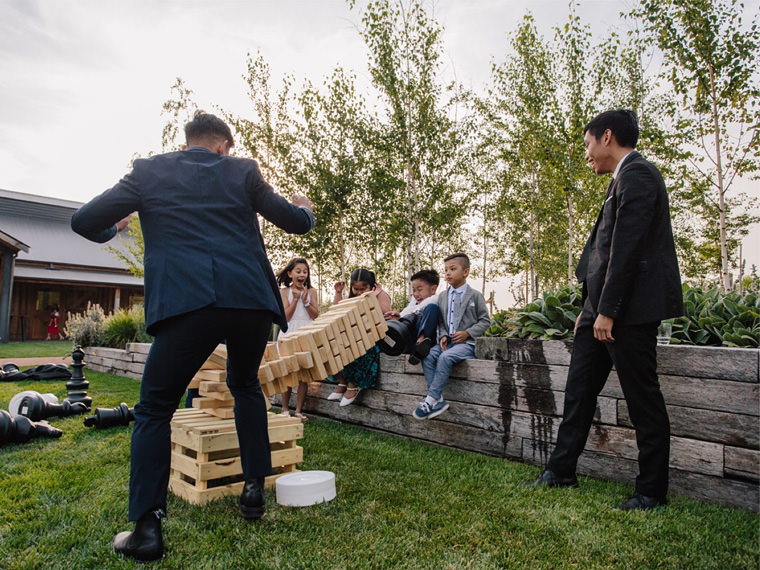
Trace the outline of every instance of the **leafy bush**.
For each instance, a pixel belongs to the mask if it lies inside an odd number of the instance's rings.
[[[491,325],[486,331],[485,336],[499,337],[544,339],[549,340],[567,339],[572,338],[575,321],[581,309],[581,286],[566,286],[556,291],[544,292],[541,297],[535,300],[522,309],[500,312],[493,316]]]
[[[673,324],[671,344],[758,348],[760,339],[760,296],[755,290],[742,295],[734,291],[724,293],[717,286],[705,291],[700,288],[694,288],[683,285],[685,316],[667,320]],[[523,308],[499,312],[493,315],[491,324],[484,336],[499,337],[545,339],[571,339],[576,318],[581,309],[581,290],[579,286],[568,286],[553,292],[545,292],[542,296]]]
[[[684,300],[685,316],[672,319],[673,328],[671,343],[678,344],[757,348],[760,340],[760,297],[757,292],[751,291],[742,295],[735,291],[724,293],[717,287],[706,290],[684,286]]]
[[[115,313],[106,316],[100,305],[88,303],[87,309],[82,313],[73,314],[69,313],[65,333],[74,343],[84,347],[95,346],[102,346],[116,348],[125,348],[126,344],[132,342],[152,342],[152,337],[146,333],[143,306],[137,305],[128,310],[120,309]]]
[[[82,313],[68,313],[65,331],[65,335],[73,341],[73,343],[85,347],[102,345],[106,318],[105,314],[101,306],[97,304],[88,303],[86,310]]]
[[[145,332],[145,324],[144,311],[142,305],[137,305],[127,310],[121,309],[107,317],[103,333],[103,346],[115,348],[124,348],[127,343],[136,342],[151,342],[152,338]]]

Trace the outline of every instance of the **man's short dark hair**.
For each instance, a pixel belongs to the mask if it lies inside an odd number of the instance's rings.
[[[440,278],[438,272],[433,269],[424,269],[419,271],[412,275],[410,281],[421,280],[429,284],[434,286],[438,286],[440,282]]]
[[[460,259],[460,262],[463,268],[466,269],[470,268],[470,260],[468,256],[464,253],[454,253],[444,258],[443,262],[445,263],[451,260]]]
[[[192,120],[186,124],[185,131],[186,141],[188,145],[192,142],[202,141],[207,138],[220,138],[227,141],[230,147],[234,147],[234,140],[229,126],[217,116],[200,110],[196,111]]]
[[[639,128],[637,116],[634,111],[623,109],[617,109],[603,112],[590,121],[585,127],[583,133],[588,132],[598,140],[608,128],[614,136],[619,145],[625,147],[635,148],[639,137]]]

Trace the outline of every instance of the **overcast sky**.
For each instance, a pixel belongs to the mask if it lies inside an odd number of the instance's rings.
[[[318,84],[337,66],[353,71],[367,84],[366,50],[357,30],[360,15],[342,0],[0,0],[0,189],[80,201],[86,201],[113,185],[126,172],[131,156],[160,150],[162,103],[167,100],[176,77],[181,77],[194,92],[193,100],[208,111],[216,106],[245,117],[247,106],[244,79],[247,53],[260,51],[273,72],[275,86],[283,74],[293,74],[299,83],[305,77]],[[535,16],[539,29],[548,35],[552,27],[566,23],[568,0],[440,0],[429,3],[444,31],[444,74],[478,90],[488,79],[492,60],[504,61],[509,35],[529,9]],[[631,6],[631,0],[581,0],[579,14],[597,37],[627,26],[617,15]]]

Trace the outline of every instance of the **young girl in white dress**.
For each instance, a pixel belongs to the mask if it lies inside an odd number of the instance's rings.
[[[311,286],[309,265],[305,258],[294,258],[288,264],[277,276],[277,282],[281,287],[280,291],[288,325],[288,329],[286,333],[281,332],[280,336],[286,335],[311,322],[319,313],[317,290]],[[295,416],[302,420],[309,419],[302,412],[302,407],[306,397],[308,382],[299,382],[296,401]],[[288,388],[282,395],[282,415],[290,415],[289,406],[292,389]]]

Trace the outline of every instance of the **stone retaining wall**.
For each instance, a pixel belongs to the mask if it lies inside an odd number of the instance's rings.
[[[566,377],[572,342],[477,338],[477,358],[455,366],[444,396],[451,404],[449,411],[431,421],[417,421],[410,415],[427,390],[421,367],[409,365],[405,358],[381,356],[381,373],[377,389],[364,391],[353,405],[341,408],[336,402],[325,400],[334,387],[320,382],[311,383],[304,411],[432,443],[543,465],[551,452],[561,418]],[[670,346],[658,347],[658,366],[661,384],[671,421],[671,491],[676,494],[757,511],[760,505],[760,350]],[[638,470],[635,436],[614,370],[598,399],[597,416],[578,466],[579,474],[632,483]],[[100,348],[88,349],[87,367],[138,379],[149,345],[129,345],[127,352]]]

